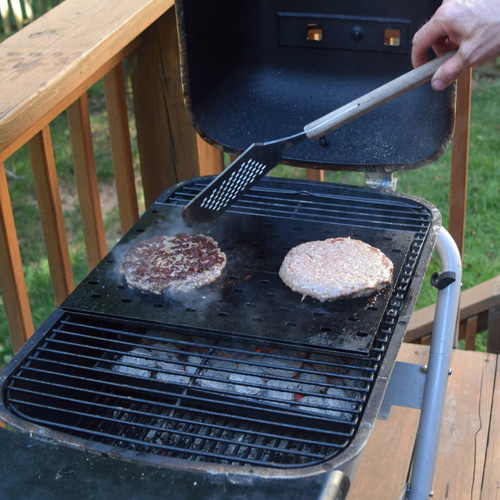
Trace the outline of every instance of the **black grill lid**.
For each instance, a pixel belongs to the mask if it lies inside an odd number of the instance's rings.
[[[441,1],[403,2],[392,0],[381,2],[356,2],[297,0],[218,0],[211,2],[196,0],[177,0],[182,66],[182,76],[187,107],[194,126],[209,142],[231,153],[243,151],[252,143],[278,139],[301,131],[304,125],[368,92],[411,69],[410,53],[413,34],[438,7]],[[392,169],[415,168],[435,160],[446,150],[452,134],[454,115],[454,88],[437,94],[426,84],[328,135],[326,143],[307,141],[287,152],[285,158],[288,162],[328,168],[354,168],[358,170],[388,167]]]

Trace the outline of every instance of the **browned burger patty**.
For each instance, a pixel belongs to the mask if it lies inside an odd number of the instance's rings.
[[[208,236],[197,234],[193,235],[183,234],[177,234],[172,236],[161,236],[143,241],[129,248],[124,254],[119,269],[130,287],[160,295],[166,289],[188,290],[197,288],[215,281],[221,274],[226,264],[226,256],[218,247],[217,242]]]
[[[332,238],[322,241],[312,241],[293,247],[285,257],[279,272],[280,276],[284,283],[294,291],[321,301],[363,297],[368,296],[390,284],[392,280],[393,263],[382,251],[358,240],[347,238]]]

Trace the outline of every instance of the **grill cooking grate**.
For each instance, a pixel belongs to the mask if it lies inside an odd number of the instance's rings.
[[[406,198],[398,199],[397,194],[385,195],[375,190],[369,191],[364,188],[327,183],[315,184],[304,181],[294,181],[265,177],[232,205],[226,213],[279,217],[290,220],[305,221],[374,229],[406,231],[426,234],[431,220],[431,214],[417,202],[413,203]],[[183,207],[206,187],[207,179],[201,179],[196,182],[189,182],[172,191],[168,191],[158,199],[158,203]]]
[[[85,439],[94,440],[138,454],[148,454],[230,464],[289,466],[317,463],[341,451],[352,437],[377,367],[377,360],[334,356],[310,349],[298,352],[287,346],[263,341],[257,345],[232,341],[230,337],[206,332],[178,332],[66,313],[59,320],[35,352],[26,358],[21,369],[11,378],[6,394],[10,409],[23,419]]]

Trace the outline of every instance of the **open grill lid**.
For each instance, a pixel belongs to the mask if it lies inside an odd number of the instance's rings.
[[[439,0],[427,0],[423,2],[355,2],[296,0],[242,0],[236,3],[229,0],[206,2],[195,0],[177,0],[178,25],[180,40],[182,77],[187,108],[194,126],[204,139],[230,153],[241,152],[254,142],[263,142],[294,134],[302,130],[304,125],[410,70],[411,41],[415,32],[439,6]],[[436,94],[427,83],[330,134],[322,141],[307,141],[286,153],[285,162],[326,169],[393,170],[419,167],[435,160],[447,149],[453,131],[455,88]]]

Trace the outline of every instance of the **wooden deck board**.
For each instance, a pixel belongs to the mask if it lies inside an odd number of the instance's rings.
[[[451,365],[453,372],[448,384],[447,396],[440,438],[434,483],[435,498],[464,499],[480,499],[486,451],[495,377],[496,356],[487,353],[458,351],[454,352]]]
[[[364,452],[359,468],[349,494],[349,500],[378,500],[397,499],[401,493],[406,481],[418,425],[420,410],[398,407],[392,407],[389,420],[377,420]],[[398,357],[398,361],[422,364],[427,364],[429,346],[403,344]]]
[[[441,431],[433,487],[434,494],[433,499],[480,499],[487,500],[500,498],[500,446],[497,441],[500,430],[500,380],[496,374],[497,355],[466,351],[454,351],[451,365],[454,372],[449,381]],[[372,499],[398,499],[406,481],[421,411],[407,408],[393,407],[388,421],[378,420],[370,437],[349,495],[349,500]],[[403,344],[397,360],[421,364],[426,364],[429,347],[409,344]],[[495,376],[499,383],[495,385]]]
[[[500,499],[500,358],[497,356],[496,369],[496,377],[494,391],[494,396],[491,413],[491,417],[490,421],[484,424],[489,425],[489,434],[488,447],[486,453],[486,461],[482,487],[482,491],[481,500],[496,500]]]

